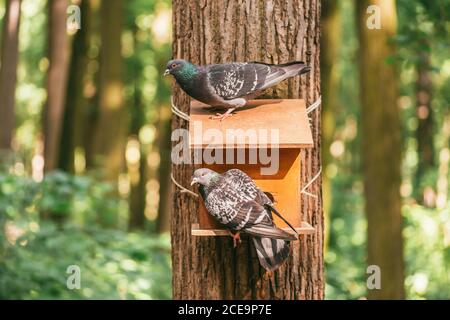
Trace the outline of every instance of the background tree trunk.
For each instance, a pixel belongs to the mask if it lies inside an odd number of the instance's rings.
[[[167,109],[164,105],[160,107],[159,126],[159,149],[161,160],[158,171],[159,187],[159,197],[160,195],[158,210],[158,214],[156,228],[157,233],[161,233],[170,231],[170,224],[171,216],[170,212],[171,200],[170,202],[171,180],[170,176],[171,170],[171,128],[170,115],[167,115]]]
[[[394,0],[365,0],[356,2],[360,48],[359,53],[360,89],[362,112],[362,154],[365,198],[365,208],[368,224],[368,265],[378,265],[381,270],[381,290],[369,290],[369,298],[386,299],[404,299],[404,271],[402,233],[401,198],[399,192],[401,177],[400,167],[401,163],[401,144],[399,110],[397,104],[397,76],[394,64],[388,62],[396,52],[394,47],[390,40],[396,33],[396,8]],[[381,22],[381,29],[369,29],[366,23],[369,16],[366,12],[368,5],[376,5],[380,8]]]
[[[416,66],[417,73],[416,90],[416,111],[418,122],[418,126],[416,131],[418,164],[415,176],[415,192],[416,198],[419,202],[429,206],[433,205],[432,201],[427,200],[424,193],[425,183],[424,179],[429,172],[434,168],[434,150],[433,127],[433,121],[431,104],[432,96],[432,84],[430,71],[431,67],[430,62],[430,53],[425,51],[419,55],[419,60]]]
[[[49,5],[49,65],[47,83],[47,102],[44,119],[44,149],[45,171],[49,171],[55,169],[58,165],[58,160],[64,112],[68,63],[68,40],[66,30],[66,20],[67,16],[66,11],[68,5],[67,0],[50,0]]]
[[[147,177],[147,158],[145,153],[141,144],[139,144],[140,150],[140,157],[137,163],[133,165],[138,166],[136,172],[129,172],[130,178],[130,183],[129,208],[130,212],[129,223],[129,229],[134,230],[143,229],[145,224],[146,191]]]
[[[142,94],[140,84],[142,75],[141,71],[145,66],[139,62],[135,62],[132,69],[134,89],[134,93],[130,103],[133,109],[130,118],[130,135],[135,138],[139,145],[140,159],[135,163],[127,163],[130,182],[129,209],[130,210],[129,225],[130,229],[142,229],[145,224],[146,191],[147,177],[147,152],[148,146],[143,145],[139,139],[139,133],[146,121],[145,112],[145,107],[142,101]],[[132,29],[133,39],[133,44],[134,52],[138,51],[136,38],[137,36],[137,26],[133,25]]]
[[[327,167],[331,162],[330,146],[333,140],[334,134],[336,105],[338,104],[337,85],[338,87],[337,59],[339,52],[341,32],[341,17],[339,7],[339,2],[335,0],[322,0],[321,33],[321,57],[320,61],[321,67],[322,111],[322,165],[324,169],[322,189],[323,189],[323,208],[325,220],[325,247],[327,246],[329,234],[329,225],[332,196],[331,180],[326,176]]]
[[[82,148],[85,126],[87,119],[87,101],[84,90],[87,67],[89,61],[88,52],[90,43],[91,29],[91,0],[82,0],[80,5],[81,17],[81,29],[77,30],[72,43],[72,52],[68,82],[66,93],[66,104],[64,118],[64,123],[60,150],[59,167],[64,170],[70,172],[75,172],[74,162],[76,148]]]
[[[3,26],[0,74],[0,112],[2,119],[0,127],[0,149],[10,149],[14,125],[14,118],[15,96],[16,82],[17,74],[16,74],[18,58],[18,40],[20,21],[20,12],[21,0],[7,0]]]
[[[93,141],[94,145],[92,151],[94,154],[94,162],[104,160],[105,176],[109,181],[117,181],[118,175],[124,167],[124,152],[129,124],[127,120],[127,114],[124,103],[123,90],[123,61],[121,49],[121,40],[123,16],[123,0],[101,1],[101,46],[99,80],[99,103],[98,118]]]
[[[290,80],[269,91],[271,97],[295,98],[303,97],[310,106],[320,95],[319,37],[320,31],[320,2],[316,0],[295,0],[288,2],[253,0],[241,2],[173,0],[173,56],[201,64],[223,62],[257,60],[274,63],[286,62],[292,60],[303,60],[313,69],[309,74]],[[321,199],[320,178],[309,191],[318,195],[318,199],[302,197],[302,219],[311,223],[317,229],[314,235],[303,237],[292,245],[292,253],[287,263],[276,272],[271,280],[264,276],[251,243],[245,240],[237,249],[233,249],[231,239],[222,237],[191,237],[191,224],[198,221],[198,201],[186,194],[182,194],[173,186],[173,212],[171,225],[173,278],[173,298],[178,299],[277,299],[322,299],[324,295],[323,250],[323,221]],[[320,119],[318,112],[313,112],[311,123],[315,148],[311,150],[303,150],[301,160],[301,180],[303,185],[317,173],[320,167]],[[189,165],[173,165],[173,174],[182,185],[188,186],[193,172],[193,167]],[[184,111],[189,111],[189,99],[175,84],[174,89],[174,102]],[[171,129],[187,128],[189,123],[174,116]]]

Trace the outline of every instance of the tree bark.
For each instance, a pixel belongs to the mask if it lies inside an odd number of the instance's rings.
[[[405,298],[404,289],[404,272],[402,230],[401,201],[399,192],[401,180],[401,143],[399,110],[397,104],[397,75],[394,64],[387,61],[395,55],[396,51],[391,39],[396,34],[396,8],[394,0],[362,0],[356,2],[360,48],[359,53],[360,90],[362,113],[362,153],[365,200],[365,208],[368,224],[368,265],[378,265],[381,270],[381,289],[369,290],[369,298],[382,299],[401,299]],[[366,22],[369,16],[366,12],[368,5],[376,5],[380,8],[381,22],[381,29],[368,29]]]
[[[0,126],[0,149],[10,149],[14,127],[14,122],[15,94],[16,86],[18,54],[18,40],[20,21],[20,12],[21,0],[7,0],[3,26],[0,74],[0,112],[2,119],[2,123]]]
[[[76,33],[72,45],[72,52],[68,82],[66,93],[64,121],[60,150],[59,167],[64,170],[70,172],[75,172],[75,154],[76,148],[83,148],[84,145],[83,140],[85,128],[85,124],[87,120],[87,99],[84,91],[87,66],[89,61],[88,52],[90,43],[91,27],[91,0],[82,0],[80,5],[81,17],[81,28]]]
[[[44,117],[44,153],[45,165],[44,169],[46,172],[57,168],[63,121],[65,100],[68,63],[68,40],[66,30],[66,18],[67,0],[51,0],[49,3],[49,23],[48,27],[49,41],[49,66],[47,80],[47,102]]]
[[[416,91],[416,111],[418,122],[418,126],[416,132],[417,146],[418,162],[415,177],[415,193],[417,200],[421,203],[431,206],[433,204],[425,198],[424,191],[424,179],[429,172],[434,168],[434,157],[433,121],[431,104],[432,96],[432,83],[430,71],[431,67],[430,62],[430,56],[428,52],[422,52],[419,56],[419,60],[416,67],[417,72]]]
[[[98,117],[93,140],[94,145],[92,149],[94,156],[94,164],[105,169],[105,178],[111,181],[117,181],[119,174],[124,168],[124,153],[126,142],[128,127],[128,118],[124,103],[123,90],[123,61],[121,49],[121,40],[123,17],[123,0],[101,1],[101,46],[99,80],[99,104]]]
[[[332,200],[332,193],[331,182],[326,174],[328,165],[331,163],[330,147],[334,137],[335,121],[334,120],[338,98],[337,93],[338,80],[337,67],[337,60],[339,52],[341,33],[341,17],[339,7],[339,2],[335,0],[322,0],[321,33],[321,57],[320,61],[321,65],[322,110],[322,165],[324,169],[323,182],[322,186],[323,192],[323,208],[325,220],[325,247],[327,247],[329,232],[330,213]]]
[[[190,1],[173,0],[173,55],[200,64],[224,62],[257,60],[273,63],[280,63],[292,60],[304,60],[312,69],[309,74],[288,81],[267,92],[270,97],[296,98],[301,97],[310,105],[320,96],[319,42],[320,4],[319,0],[295,0],[281,3],[275,0],[225,1]],[[229,237],[191,237],[191,224],[198,221],[198,201],[187,194],[181,193],[173,185],[173,212],[171,225],[173,280],[173,298],[179,299],[322,299],[324,295],[323,251],[323,220],[321,200],[321,178],[309,190],[319,198],[302,197],[302,219],[311,223],[316,229],[316,233],[293,243],[291,255],[287,262],[269,279],[259,265],[252,243],[245,240],[234,250]],[[320,117],[318,111],[310,114],[315,148],[311,150],[302,150],[301,163],[301,181],[303,186],[320,170]],[[175,179],[185,186],[189,186],[193,170],[191,165],[173,165],[172,169]],[[175,84],[174,89],[174,103],[185,112],[189,112],[189,99]],[[174,116],[172,122],[172,129],[187,128],[188,122]]]

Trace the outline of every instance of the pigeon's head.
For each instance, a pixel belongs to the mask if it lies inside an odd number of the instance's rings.
[[[191,182],[191,186],[197,183],[204,186],[208,186],[213,182],[219,177],[218,173],[212,170],[205,168],[201,168],[194,171],[193,177]]]
[[[188,71],[190,70],[193,65],[186,61],[181,59],[177,59],[173,60],[170,60],[167,64],[166,69],[164,73],[164,77],[170,74],[176,77],[184,74]]]

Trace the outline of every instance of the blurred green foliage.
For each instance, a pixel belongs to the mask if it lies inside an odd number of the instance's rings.
[[[116,216],[112,213],[116,210],[118,203],[117,199],[108,196],[113,190],[112,186],[108,183],[96,181],[88,176],[72,176],[60,171],[54,171],[45,175],[42,185],[42,194],[38,202],[44,212],[48,212],[53,219],[58,218],[63,218],[69,216],[73,216],[81,220],[80,222],[87,224],[94,222],[104,222],[106,218],[100,219],[103,217]],[[112,222],[108,225],[114,225]]]
[[[47,0],[26,1],[22,1],[19,43],[19,58],[16,100],[15,151],[14,155],[0,154],[0,299],[47,299],[74,299],[87,298],[110,299],[171,299],[170,239],[167,234],[159,235],[148,232],[128,232],[128,199],[113,192],[116,186],[103,181],[99,172],[90,171],[77,176],[58,171],[47,173],[43,180],[31,177],[33,156],[40,152],[42,115],[46,99],[45,79],[48,66],[47,51]],[[124,60],[124,93],[132,120],[130,126],[131,134],[136,134],[143,125],[148,125],[150,134],[143,135],[146,151],[158,152],[157,148],[152,150],[163,108],[168,111],[169,81],[160,77],[171,54],[170,0],[136,0],[124,2],[124,20],[122,38],[122,53]],[[99,1],[92,1],[95,13],[91,33],[91,47],[89,52],[88,79],[96,79],[100,48],[99,23]],[[66,288],[67,270],[68,265],[78,265],[81,269],[81,290],[70,290]],[[94,96],[89,99],[90,112],[94,112],[98,102]],[[3,25],[4,1],[0,0],[0,30]],[[94,90],[97,83],[93,81]]]
[[[449,214],[450,202],[440,208],[426,208],[415,203],[413,196],[414,189],[413,182],[417,165],[416,140],[417,119],[414,94],[416,77],[414,64],[421,50],[427,50],[431,53],[433,86],[434,146],[438,156],[441,149],[448,148],[448,137],[442,134],[444,124],[449,115],[450,87],[450,61],[448,55],[450,44],[443,30],[450,28],[445,15],[450,2],[446,1],[398,0],[397,4],[398,24],[398,34],[396,40],[399,55],[394,59],[397,63],[399,74],[400,107],[402,128],[403,181],[402,185],[404,228],[405,286],[407,299],[448,299],[450,295],[450,218]],[[364,213],[364,201],[360,154],[360,120],[358,66],[353,62],[357,60],[358,43],[355,26],[353,0],[341,0],[339,5],[342,18],[342,34],[340,52],[336,58],[339,77],[338,92],[339,99],[335,113],[336,128],[335,140],[344,144],[344,153],[335,157],[325,173],[332,182],[333,201],[331,211],[331,220],[329,246],[325,256],[326,272],[326,299],[357,299],[366,297],[366,239],[367,225]],[[423,183],[429,186],[437,186],[438,169],[437,165],[425,178]],[[423,38],[429,39],[429,46],[420,46]]]
[[[405,223],[403,233],[405,240],[405,259],[406,273],[405,286],[408,293],[408,298],[413,299],[449,299],[450,293],[450,202],[446,208],[441,210],[429,209],[416,205],[405,205],[403,209],[403,213],[405,217]]]
[[[16,158],[7,169],[0,169],[0,299],[74,299],[87,298],[110,299],[148,299],[171,298],[170,238],[143,232],[126,232],[126,224],[115,221],[127,208],[126,200],[113,195],[113,186],[90,174],[72,175],[57,171],[47,174],[41,183],[29,176],[32,159],[40,138],[42,112],[46,97],[45,76],[48,65],[46,57],[46,33],[47,13],[45,0],[23,0],[21,14],[20,49],[16,98]],[[403,204],[406,278],[405,283],[408,298],[444,299],[450,297],[450,203],[439,209],[421,207],[412,201],[414,173],[417,165],[416,142],[417,117],[414,105],[415,62],[421,50],[431,52],[433,79],[433,114],[435,121],[435,150],[448,147],[448,140],[441,134],[445,119],[449,117],[450,85],[450,70],[448,28],[449,1],[398,0],[399,33],[396,38],[398,56],[388,60],[398,62],[403,146]],[[339,0],[342,19],[341,50],[336,58],[339,77],[339,100],[335,115],[336,127],[335,140],[343,144],[344,150],[323,173],[332,180],[333,204],[331,210],[330,243],[325,257],[327,282],[326,299],[358,299],[366,296],[366,229],[359,145],[360,119],[358,68],[355,63],[358,46],[352,0]],[[170,92],[167,79],[160,77],[170,54],[170,0],[135,0],[125,2],[125,21],[122,39],[125,68],[125,95],[131,115],[131,130],[146,124],[151,134],[142,142],[147,152],[159,152],[152,146],[159,137],[157,132],[162,111],[167,110]],[[71,264],[81,267],[81,289],[69,290],[66,285],[67,269]],[[99,36],[95,33],[90,57],[95,63],[99,52]],[[421,183],[436,186],[439,171],[437,167]],[[89,70],[95,75],[99,67],[91,62]],[[25,167],[20,170],[11,170],[18,161]],[[4,13],[4,1],[0,1],[0,15]],[[43,221],[41,216],[50,216],[51,220]],[[430,40],[425,46],[422,39]]]
[[[38,184],[28,177],[9,173],[0,175],[0,213],[0,227],[4,232],[0,232],[0,299],[78,299],[82,298],[109,299],[167,299],[171,297],[170,246],[168,235],[159,236],[142,233],[132,233],[106,228],[95,220],[99,212],[117,210],[117,200],[108,194],[111,186],[88,177],[78,177],[55,171]],[[69,290],[66,285],[68,275],[65,270],[72,265],[78,265],[81,270],[81,289]],[[57,217],[64,217],[64,224],[59,223],[60,219],[45,221],[39,219],[40,214],[51,211]]]

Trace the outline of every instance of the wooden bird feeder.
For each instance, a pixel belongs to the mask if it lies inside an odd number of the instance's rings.
[[[316,231],[308,222],[300,220],[301,201],[300,160],[300,148],[313,148],[313,140],[304,100],[297,99],[251,100],[246,106],[224,121],[213,120],[209,119],[214,113],[207,109],[205,105],[197,101],[192,101],[190,116],[189,143],[191,149],[199,155],[210,154],[214,155],[215,161],[201,157],[201,167],[205,167],[221,173],[233,168],[239,169],[247,173],[255,182],[273,201],[277,209],[299,234],[310,234]],[[207,213],[204,203],[201,201],[198,224],[192,225],[191,234],[197,236],[217,236],[230,235],[227,231]],[[266,153],[270,156],[274,152],[279,152],[278,163],[278,170],[273,174],[262,173],[262,168],[269,168]],[[279,217],[273,215],[276,225],[289,232],[293,232]],[[245,160],[240,163],[236,163],[237,153],[245,156]],[[229,164],[231,153],[235,163]],[[262,155],[258,152],[263,148],[265,149]]]

